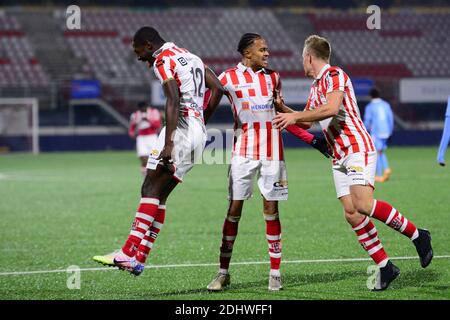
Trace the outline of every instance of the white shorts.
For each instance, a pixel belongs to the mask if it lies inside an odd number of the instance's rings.
[[[259,189],[264,198],[269,201],[273,201],[288,200],[288,188],[286,167],[284,161],[264,160],[253,160],[238,156],[232,156],[231,163],[229,169],[229,200],[244,200],[248,199],[252,196],[253,186],[253,177],[257,175],[257,179]]]
[[[159,137],[155,134],[150,135],[136,136],[136,146],[137,156],[140,157],[148,157],[151,152],[153,145],[155,145],[157,141],[157,137]]]
[[[337,196],[337,198],[350,194],[350,185],[367,185],[374,187],[375,174],[377,157],[376,152],[371,152],[369,153],[356,153],[350,154],[346,157],[340,160],[340,164],[333,165],[333,174]]]
[[[174,175],[176,179],[182,182],[184,175],[191,170],[195,163],[200,163],[202,159],[202,154],[206,143],[207,137],[205,126],[196,119],[189,119],[187,128],[181,127],[177,127],[173,140],[174,146],[172,154],[172,158],[176,169]],[[161,131],[156,143],[150,153],[146,169],[155,170],[160,160],[156,160],[159,156],[165,144],[165,134],[166,128],[164,127]]]

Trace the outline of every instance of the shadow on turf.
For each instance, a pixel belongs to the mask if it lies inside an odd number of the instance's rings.
[[[284,289],[300,287],[306,285],[335,282],[353,278],[359,278],[365,276],[365,272],[346,271],[344,272],[337,272],[315,273],[306,274],[302,273],[290,273],[283,276]],[[410,287],[420,288],[421,287],[439,291],[445,291],[450,289],[450,286],[434,285],[432,283],[438,280],[442,276],[434,270],[415,270],[401,273],[400,277],[392,284],[392,289],[402,289]],[[256,290],[267,290],[267,279],[258,281],[234,283],[224,292],[230,291],[251,289]],[[214,295],[219,293],[209,293],[206,288],[206,281],[205,286],[197,289],[181,290],[158,293],[159,294],[152,294],[152,297],[165,297],[185,295],[208,294]]]
[[[400,289],[410,287],[423,287],[432,288],[436,290],[449,290],[450,286],[435,286],[429,283],[437,281],[442,276],[434,270],[425,270],[419,269],[413,271],[401,272],[399,278],[393,282],[392,287],[396,289]]]
[[[359,272],[351,272],[347,271],[345,272],[333,272],[309,274],[294,274],[290,273],[283,276],[284,288],[296,287],[304,285],[319,283],[328,283],[347,279],[364,274]],[[233,281],[231,285],[226,291],[234,290],[257,289],[267,290],[268,279],[265,279],[260,281],[248,282],[234,284]],[[208,292],[206,288],[207,282],[203,288],[186,290],[173,291],[156,294],[152,294],[152,297],[165,297],[183,295],[200,294],[202,293],[207,294]],[[209,293],[212,294],[218,294],[216,293]]]

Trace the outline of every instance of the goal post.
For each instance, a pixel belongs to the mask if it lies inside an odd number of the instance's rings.
[[[29,151],[35,154],[39,154],[39,107],[37,98],[0,98],[0,146],[5,145],[11,151]]]

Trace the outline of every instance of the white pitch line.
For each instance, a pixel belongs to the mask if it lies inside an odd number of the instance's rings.
[[[372,261],[372,258],[344,258],[342,259],[327,259],[305,260],[294,260],[282,261],[283,264],[317,263],[350,262],[357,262]],[[54,270],[40,270],[34,271],[12,272],[6,272],[0,273],[0,276],[19,275],[45,274],[52,273],[72,273],[73,269],[68,270],[66,269],[58,269]],[[149,265],[145,268],[176,268],[199,267],[206,267],[217,266],[217,263],[203,263],[201,264],[180,264],[158,265]],[[268,264],[268,261],[250,261],[248,262],[238,262],[230,263],[233,265],[253,265]],[[79,271],[103,271],[118,270],[114,267],[109,267],[103,268],[80,268]],[[396,260],[414,260],[419,258],[415,256],[411,256],[409,257],[393,257],[389,259]],[[439,256],[434,256],[433,259],[449,259],[450,255],[441,255]]]

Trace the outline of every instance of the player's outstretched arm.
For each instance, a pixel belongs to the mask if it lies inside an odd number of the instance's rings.
[[[173,136],[175,132],[177,126],[179,114],[180,104],[180,100],[178,88],[177,83],[175,79],[170,79],[163,83],[163,88],[166,98],[165,115],[166,121],[165,144],[164,148],[160,154],[159,159],[162,159],[165,164],[168,164],[172,162],[171,156],[173,148]]]
[[[279,113],[293,113],[296,111],[288,107],[284,102],[284,101],[281,96],[280,91],[276,89],[274,92],[274,102],[275,110]],[[312,122],[297,122],[295,125],[300,128],[303,129],[307,130],[312,126]],[[298,137],[302,140],[309,144],[309,142],[298,135],[288,130],[290,132]],[[291,129],[296,132],[301,132],[294,128],[295,129]],[[309,137],[306,139],[310,140],[313,138]]]
[[[204,120],[206,124],[211,116],[215,111],[221,100],[224,93],[224,90],[219,80],[213,71],[209,67],[205,67],[205,83],[206,87],[210,89],[211,93],[206,109],[204,111]]]
[[[282,113],[278,113],[273,121],[275,127],[283,129],[292,124],[304,122],[314,122],[323,120],[335,116],[339,113],[339,109],[343,99],[343,91],[334,91],[327,94],[327,103],[322,105],[316,109],[303,111],[304,112]]]
[[[329,149],[326,141],[323,137],[316,135],[314,135],[303,129],[300,126],[296,125],[290,125],[286,127],[286,130],[320,152],[327,158],[331,157],[331,153]]]

